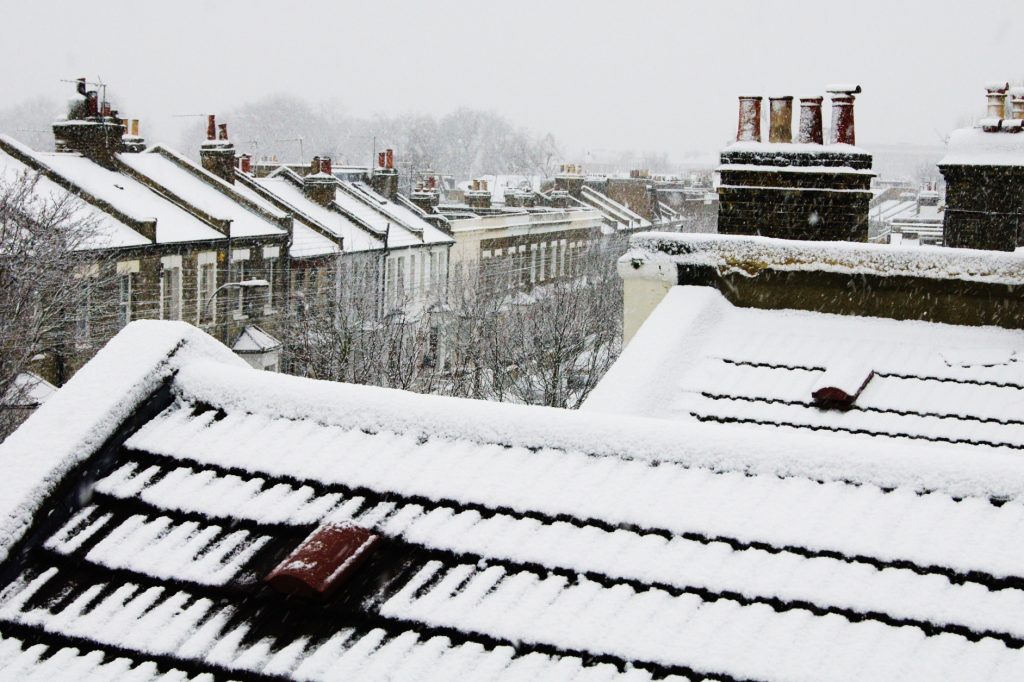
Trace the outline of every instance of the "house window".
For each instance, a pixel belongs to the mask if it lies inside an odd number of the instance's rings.
[[[160,283],[161,319],[174,320],[182,320],[182,294],[181,261],[180,255],[161,258],[162,268]]]
[[[77,274],[77,278],[81,280],[80,288],[81,296],[79,300],[75,316],[76,328],[76,340],[80,342],[88,342],[91,332],[91,318],[93,297],[94,281],[100,272],[97,265],[82,267]]]
[[[124,326],[131,321],[132,285],[133,273],[127,273],[119,276],[119,300],[118,311],[119,325]]]
[[[268,283],[266,298],[265,313],[269,313],[273,312],[274,302],[274,290],[278,273],[278,268],[280,253],[280,247],[275,246],[271,247],[263,247],[263,257],[266,264],[265,268],[266,274],[265,278]]]
[[[530,244],[530,284],[537,282],[537,244]]]
[[[550,260],[548,264],[548,273],[550,278],[554,278],[558,276],[557,264],[558,262],[558,240],[550,242],[549,252]]]
[[[244,282],[246,278],[247,265],[250,255],[249,249],[236,249],[232,251],[233,282]],[[234,315],[237,320],[246,317],[246,287],[236,287],[236,304]]]
[[[545,280],[547,257],[547,244],[541,243],[539,249],[539,266],[538,281],[543,281]]]
[[[205,252],[198,255],[197,264],[197,316],[198,324],[213,324],[216,319],[216,312],[215,293],[217,289],[216,276],[216,252]]]
[[[119,326],[125,326],[132,318],[132,308],[134,291],[134,275],[139,272],[139,261],[135,260],[117,262],[116,269],[118,277],[118,316]]]

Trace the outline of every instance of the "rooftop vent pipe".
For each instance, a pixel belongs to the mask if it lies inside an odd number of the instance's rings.
[[[792,96],[770,97],[770,114],[769,141],[773,143],[792,143]]]
[[[737,142],[761,142],[761,108],[762,96],[739,96],[739,115],[737,137]]]
[[[798,142],[805,144],[823,144],[822,106],[823,96],[800,98],[800,116],[798,132]]]

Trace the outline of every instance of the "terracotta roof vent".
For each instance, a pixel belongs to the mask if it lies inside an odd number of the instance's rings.
[[[276,590],[288,594],[306,596],[327,596],[348,580],[358,567],[369,557],[380,538],[373,532],[350,523],[323,525],[316,529],[290,554],[263,579]]]

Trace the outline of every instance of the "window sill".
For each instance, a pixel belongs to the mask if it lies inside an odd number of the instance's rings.
[[[233,313],[232,318],[235,321],[241,321],[249,319],[248,315],[242,314],[235,312],[237,313]]]

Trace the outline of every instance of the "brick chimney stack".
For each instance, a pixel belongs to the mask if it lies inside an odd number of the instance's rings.
[[[762,96],[739,96],[739,115],[736,142],[761,142],[761,110]]]
[[[55,149],[60,152],[77,152],[106,167],[113,167],[115,154],[123,150],[122,139],[126,131],[126,127],[111,108],[109,102],[100,102],[96,91],[86,89],[87,85],[85,78],[80,78],[77,84],[79,93],[85,99],[73,102],[69,108],[67,120],[55,122],[52,127],[55,140]]]
[[[425,183],[418,183],[410,195],[410,200],[423,211],[429,214],[434,213],[434,209],[439,205],[440,199],[440,195],[437,189],[436,180],[436,176],[430,175]]]
[[[830,85],[826,89],[832,99],[832,124],[830,134],[830,143],[855,145],[854,103],[856,94],[861,93],[861,87],[857,85]]]
[[[396,200],[398,193],[398,173],[394,166],[394,155],[393,150],[389,148],[382,152],[378,153],[378,166],[371,175],[371,185],[375,191],[392,201]]]
[[[472,181],[471,188],[465,192],[465,199],[468,206],[474,209],[490,209],[492,200],[491,190],[489,190],[487,181],[476,179]]]
[[[792,143],[792,122],[793,96],[770,97],[770,114],[769,141],[773,143]]]
[[[306,197],[322,206],[328,206],[334,201],[337,183],[336,178],[331,174],[332,163],[330,158],[317,156],[312,161],[310,167],[311,172],[303,178],[303,191]]]
[[[554,182],[554,189],[557,191],[564,191],[574,198],[580,198],[585,181],[585,176],[583,167],[575,164],[562,164],[560,168],[560,172],[555,175]]]
[[[207,140],[201,145],[200,157],[203,168],[229,183],[234,184],[236,160],[234,144],[228,139],[227,124],[216,125],[215,115],[209,115],[207,127]]]
[[[800,116],[798,132],[798,142],[804,144],[823,144],[823,131],[822,110],[823,96],[800,98]]]

